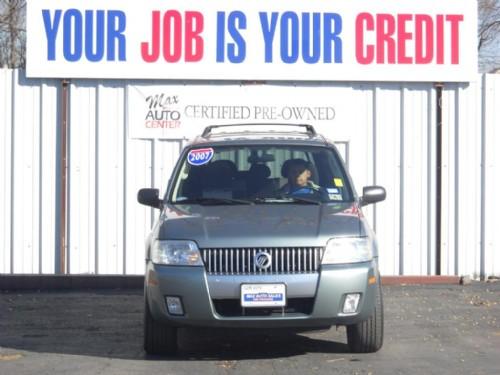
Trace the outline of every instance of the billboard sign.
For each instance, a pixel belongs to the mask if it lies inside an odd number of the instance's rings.
[[[350,81],[473,81],[477,70],[477,4],[475,0],[359,0],[353,1],[329,0],[213,0],[209,1],[181,0],[146,0],[142,1],[122,0],[29,0],[27,15],[27,73],[29,77],[144,79]]]

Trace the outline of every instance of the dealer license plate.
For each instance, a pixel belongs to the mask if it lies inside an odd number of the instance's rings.
[[[241,284],[241,307],[281,307],[286,306],[286,288],[285,284]]]

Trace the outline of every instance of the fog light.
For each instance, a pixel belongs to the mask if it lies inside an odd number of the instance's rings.
[[[174,315],[184,315],[183,307],[182,306],[181,299],[178,297],[167,296],[166,299],[167,309],[169,314]]]
[[[360,294],[359,293],[356,293],[352,294],[347,294],[345,297],[343,309],[343,313],[346,314],[352,314],[356,312],[357,310],[360,298]]]

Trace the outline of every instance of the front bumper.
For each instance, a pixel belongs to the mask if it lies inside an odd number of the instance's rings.
[[[344,265],[328,265],[322,266],[314,281],[313,288],[293,286],[293,275],[269,275],[267,282],[283,282],[287,284],[287,294],[299,297],[310,297],[313,301],[312,311],[308,313],[275,314],[271,316],[222,316],[215,308],[214,299],[221,297],[214,295],[222,293],[219,288],[214,287],[214,279],[207,275],[203,267],[158,266],[148,262],[145,283],[145,293],[154,319],[176,326],[231,327],[279,328],[281,327],[312,328],[351,324],[366,320],[371,316],[375,302],[375,294],[379,278],[376,259],[370,262]],[[356,314],[345,315],[341,313],[345,295],[349,293],[360,293],[361,297]],[[168,313],[165,301],[166,295],[181,297],[184,310],[184,316],[173,316]],[[252,282],[252,277],[243,275],[242,276],[220,276],[219,279],[230,277],[237,291],[241,282]],[[369,277],[376,277],[377,283],[369,284]],[[236,294],[228,297],[240,298]],[[302,277],[298,273],[297,278]]]

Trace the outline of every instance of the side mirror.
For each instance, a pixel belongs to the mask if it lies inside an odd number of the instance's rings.
[[[148,188],[143,188],[138,191],[137,199],[139,203],[156,208],[161,208],[162,204],[162,200],[159,197],[159,191],[158,189]]]
[[[365,186],[367,187],[363,187],[363,195],[360,200],[361,206],[364,206],[370,204],[379,202],[385,200],[386,196],[386,189],[380,186]]]

